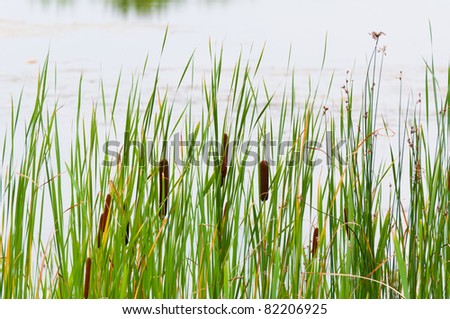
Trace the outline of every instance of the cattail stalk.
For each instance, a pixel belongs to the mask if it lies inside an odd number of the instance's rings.
[[[317,227],[314,230],[313,237],[312,248],[311,252],[313,257],[316,255],[318,246],[318,242],[319,230]]]
[[[84,298],[87,299],[89,295],[90,282],[91,268],[91,258],[87,258],[86,265],[85,281],[84,286]]]
[[[167,205],[169,190],[169,165],[167,159],[164,159],[160,161],[159,166],[159,171],[160,193],[160,206],[161,210],[160,213],[160,217],[162,218],[167,215],[167,211],[168,205]]]
[[[267,201],[269,196],[269,166],[267,161],[264,160],[259,163],[259,182],[260,200],[263,201]]]
[[[221,183],[223,186],[225,178],[227,174],[228,162],[228,135],[225,133],[223,136],[223,145],[222,155],[223,153],[222,159],[221,174],[222,178]]]

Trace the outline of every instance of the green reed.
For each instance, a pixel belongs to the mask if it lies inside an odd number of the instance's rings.
[[[24,105],[21,97],[11,105],[11,115],[2,144],[0,268],[0,297],[5,298],[419,298],[450,298],[450,226],[448,219],[450,196],[449,132],[450,70],[445,90],[438,84],[433,60],[426,64],[424,93],[418,102],[404,101],[402,83],[399,78],[398,124],[393,128],[379,118],[379,97],[383,92],[381,78],[384,54],[377,49],[380,35],[374,34],[375,45],[370,57],[361,96],[349,73],[342,89],[342,100],[335,106],[328,98],[330,89],[336,85],[332,76],[325,89],[311,83],[306,100],[297,101],[294,72],[279,96],[258,79],[262,52],[255,66],[239,57],[229,80],[223,77],[222,49],[217,53],[210,47],[212,68],[201,84],[203,96],[200,117],[193,115],[194,103],[189,98],[181,109],[174,103],[182,84],[192,78],[194,55],[189,59],[174,93],[160,86],[160,68],[155,69],[152,88],[143,87],[147,61],[142,74],[133,77],[125,105],[119,105],[119,93],[124,85],[119,77],[112,101],[108,101],[101,85],[101,97],[89,115],[84,114],[82,77],[79,84],[78,100],[70,142],[62,135],[57,102],[53,105],[47,100],[48,58],[40,71],[34,106]],[[111,147],[114,140],[125,141],[113,165],[103,165],[112,158],[103,151]],[[230,142],[257,139],[257,148],[243,148]],[[175,149],[168,144],[176,132],[184,144]],[[284,150],[267,143],[268,139],[279,142],[292,141]],[[389,141],[390,149],[377,149],[380,138]],[[50,237],[43,236],[48,220],[52,223]],[[347,141],[342,149],[330,147],[342,140]],[[205,165],[200,158],[206,153],[212,165]],[[223,88],[228,91],[226,101],[220,99]],[[178,155],[185,165],[174,163]],[[118,109],[126,110],[123,120]],[[67,145],[70,153],[62,153]]]

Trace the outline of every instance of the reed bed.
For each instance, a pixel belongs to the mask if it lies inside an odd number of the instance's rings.
[[[138,77],[131,83],[123,126],[117,119],[119,81],[113,102],[102,98],[87,118],[83,113],[81,80],[71,140],[61,137],[57,106],[47,101],[48,61],[42,66],[34,106],[22,105],[21,99],[11,105],[11,116],[2,144],[0,268],[0,297],[8,298],[450,298],[450,225],[448,219],[450,197],[449,150],[450,117],[448,83],[438,85],[433,61],[425,65],[425,90],[420,103],[405,102],[401,79],[399,79],[398,125],[379,124],[378,101],[382,91],[380,81],[384,54],[378,50],[378,36],[368,63],[367,75],[363,87],[355,87],[350,75],[342,87],[342,100],[336,104],[318,97],[320,87],[311,87],[305,100],[297,101],[294,77],[288,80],[280,100],[257,81],[262,54],[257,65],[252,65],[239,56],[229,83],[222,79],[222,53],[211,54],[211,71],[202,83],[203,100],[201,118],[194,119],[191,100],[187,102],[180,115],[175,117],[171,93],[158,86],[159,69],[154,73],[154,86],[146,96]],[[152,141],[156,143],[120,147],[115,165],[104,165],[112,159],[105,151],[101,141]],[[177,131],[186,141],[177,154],[165,144]],[[230,141],[244,141],[250,138],[258,139],[257,151],[235,147]],[[292,141],[284,152],[265,143],[267,138],[280,142],[286,139]],[[219,88],[229,87],[227,106],[219,106]],[[212,165],[203,164],[201,157],[210,148],[216,150]],[[193,61],[191,57],[182,73],[180,83],[187,81]],[[336,146],[339,140],[346,140],[345,147],[326,150],[326,141]],[[98,124],[100,120],[111,125],[114,130],[106,130]],[[387,147],[377,148],[381,138],[388,142]],[[222,141],[222,145],[214,148],[208,141]],[[325,92],[336,85],[331,78]],[[69,145],[69,153],[62,153],[62,145]],[[325,153],[320,166],[313,162]],[[182,166],[173,160],[181,154]],[[270,115],[274,110],[280,115],[275,118]],[[50,226],[50,236],[43,236]]]

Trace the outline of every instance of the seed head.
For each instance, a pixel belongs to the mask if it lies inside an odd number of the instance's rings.
[[[313,237],[312,248],[311,252],[313,257],[316,255],[318,246],[318,241],[319,229],[316,227],[314,230]]]
[[[259,163],[259,182],[260,200],[263,201],[267,201],[269,196],[269,166],[267,161],[264,160]]]
[[[84,288],[84,298],[87,299],[89,295],[90,280],[91,270],[91,257],[87,258],[86,265],[85,281]]]
[[[448,170],[447,175],[447,188],[449,192],[450,190],[450,170]]]
[[[111,196],[109,193],[106,198],[103,212],[100,219],[100,227],[102,232],[104,232],[106,227],[106,224],[110,210],[111,204]]]
[[[167,215],[167,211],[168,205],[167,205],[169,190],[169,165],[167,159],[164,159],[160,161],[159,166],[159,172],[160,194],[160,206],[161,208],[160,213],[160,217],[162,218]]]

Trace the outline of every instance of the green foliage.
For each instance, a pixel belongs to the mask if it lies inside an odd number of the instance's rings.
[[[303,102],[297,102],[294,75],[279,101],[264,85],[256,85],[262,53],[255,69],[239,57],[230,80],[227,106],[221,105],[220,90],[225,84],[222,75],[222,50],[216,55],[211,48],[211,74],[202,82],[203,102],[200,118],[193,116],[194,107],[189,100],[177,117],[169,92],[159,87],[159,67],[148,97],[142,95],[141,77],[134,78],[129,91],[125,120],[119,121],[117,98],[122,83],[119,78],[112,103],[106,101],[103,86],[101,102],[86,119],[82,114],[82,78],[79,85],[78,102],[70,143],[62,135],[57,105],[50,106],[46,100],[48,59],[39,76],[35,104],[32,112],[25,114],[21,99],[14,104],[2,148],[0,267],[0,297],[5,298],[84,298],[85,276],[90,283],[87,295],[91,298],[450,298],[450,288],[449,159],[449,93],[441,93],[435,75],[434,62],[426,65],[426,90],[423,101],[427,116],[422,120],[418,106],[411,110],[408,102],[407,120],[402,120],[404,104],[400,98],[398,125],[393,138],[393,130],[377,123],[383,53],[377,51],[378,37],[369,63],[361,101],[357,103],[351,78],[343,86],[343,97],[337,109],[328,110],[327,97],[321,102],[318,84]],[[216,166],[196,165],[205,151],[210,151],[208,141],[222,141],[225,133],[230,141],[259,140],[256,162],[267,160],[268,151],[276,161],[269,166],[269,199],[260,201],[258,165],[248,166],[255,150],[231,147],[227,150],[229,163],[225,174],[223,168],[223,148],[216,148]],[[116,166],[102,165],[111,158],[103,152],[102,141],[125,140],[155,142],[122,148]],[[341,139],[346,140],[344,162],[340,163],[333,148],[320,166],[308,165],[308,160],[318,158],[326,149],[327,142],[334,146]],[[180,154],[185,166],[176,165],[174,149],[165,144],[176,132],[186,141]],[[168,158],[169,166],[167,203],[161,196],[159,162]],[[377,140],[382,133],[394,140],[391,150],[376,149]],[[287,139],[293,141],[284,152],[265,144],[267,138],[280,142]],[[176,90],[187,80],[194,60],[192,55],[184,69]],[[53,222],[51,238],[42,235],[49,219]],[[88,257],[92,260],[89,277],[85,274]],[[68,160],[61,149],[69,144]],[[386,161],[376,157],[383,153],[391,157]],[[435,140],[427,140],[432,126]],[[106,130],[100,123],[110,123],[111,130]],[[334,84],[330,78],[327,95]],[[105,203],[109,193],[111,205]],[[413,122],[414,131],[406,124]]]

